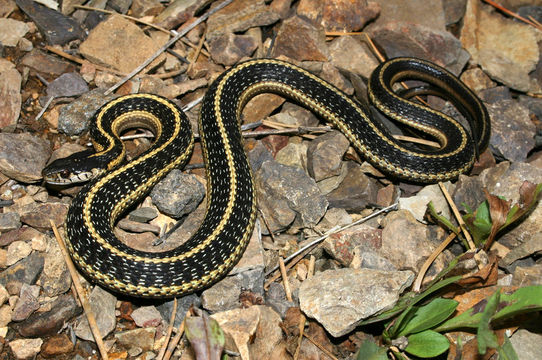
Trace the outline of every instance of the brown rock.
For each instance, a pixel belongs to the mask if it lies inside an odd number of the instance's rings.
[[[365,0],[301,0],[298,5],[297,10],[297,14],[322,25],[328,31],[354,32],[362,29],[367,22],[377,17],[380,12],[380,5],[375,2],[369,2]]]
[[[50,154],[50,147],[48,141],[42,139],[29,133],[20,133],[16,134],[10,133],[0,133],[0,171],[4,174],[13,179],[26,183],[39,181],[42,177],[41,172]]]
[[[283,55],[301,61],[307,60],[320,61],[327,61],[329,56],[325,40],[325,33],[323,28],[314,26],[313,24],[297,16],[284,20],[278,31],[274,47],[271,56],[276,57]]]
[[[103,65],[112,67],[122,72],[128,73],[138,66],[158,50],[160,46],[143,32],[137,25],[119,16],[111,16],[106,21],[102,22],[91,31],[87,39],[81,44],[79,49],[82,55],[94,62]],[[162,55],[147,66],[152,69],[165,60],[165,55]]]
[[[131,8],[132,13],[131,15],[138,18],[146,16],[155,16],[159,14],[164,10],[164,6],[160,2],[159,0],[133,0]]]
[[[0,128],[6,130],[6,127],[14,128],[19,117],[21,105],[21,94],[20,96],[21,82],[22,78],[19,72],[15,69],[15,65],[4,59],[0,59]]]
[[[34,49],[24,56],[21,61],[21,64],[41,73],[50,75],[55,77],[66,73],[77,71],[74,65],[60,59],[56,57],[50,55],[38,49]]]
[[[368,79],[371,74],[378,64],[378,61],[365,43],[363,43],[355,38],[350,36],[340,36],[329,43],[330,62],[337,67],[362,76]]]
[[[66,334],[59,334],[52,337],[45,341],[41,348],[41,355],[46,358],[54,358],[57,356],[68,353],[72,351],[74,347],[74,345],[71,341]]]
[[[207,38],[209,41],[220,35],[230,33],[244,31],[250,28],[272,24],[280,18],[280,15],[274,11],[274,9],[266,5],[264,0],[234,0],[234,1],[211,16],[207,22]]]
[[[213,60],[218,63],[224,65],[233,65],[238,62],[241,58],[249,56],[255,51],[258,45],[257,41],[252,36],[246,35],[236,35],[232,33],[228,33],[217,37],[209,41],[210,52]]]
[[[374,26],[380,26],[380,25],[391,22],[414,23],[426,27],[441,31],[445,31],[445,21],[442,0],[411,0],[407,1],[401,0],[372,0],[380,5],[380,16],[374,21]],[[444,1],[449,3],[449,0]]]
[[[154,23],[164,28],[171,29],[185,22],[195,15],[194,14],[209,4],[212,0],[177,0],[170,3],[168,7],[164,10],[154,19]]]
[[[281,105],[286,101],[280,96],[272,94],[261,94],[256,96],[248,102],[243,111],[242,116],[244,120],[243,122],[248,124],[254,122],[261,120],[269,115]]]
[[[46,230],[51,228],[50,221],[52,220],[57,226],[63,223],[68,210],[68,205],[64,203],[57,202],[53,203],[49,203],[39,204],[34,208],[34,211],[21,215],[21,221],[35,228],[42,230]]]

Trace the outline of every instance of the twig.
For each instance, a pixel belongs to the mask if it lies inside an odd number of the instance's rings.
[[[338,360],[338,358],[334,356],[331,352],[324,347],[318,342],[310,336],[309,335],[305,333],[304,336],[312,343],[317,347],[329,357],[334,360]]]
[[[282,277],[287,300],[291,302],[293,301],[289,284],[288,276],[287,275],[287,271],[283,260],[282,257],[279,257],[279,264],[280,270]]]
[[[95,339],[102,358],[103,360],[108,360],[108,355],[103,342],[95,317],[79,279],[78,273],[69,255],[64,242],[60,235],[54,222],[50,219],[50,223],[66,263],[76,290],[76,293],[82,305],[89,324],[90,329]]]
[[[36,121],[40,119],[46,111],[50,105],[53,101],[55,97],[54,96],[50,96],[46,103],[40,111],[36,116],[35,119]]]
[[[482,0],[485,2],[506,14],[516,18],[521,21],[534,27],[537,29],[542,31],[542,28],[538,26],[537,25],[536,23],[525,18],[516,13],[511,11],[499,4],[491,0]]]
[[[157,360],[162,360],[167,349],[171,336],[173,329],[173,327],[175,320],[177,308],[177,302],[178,302],[177,298],[174,298],[173,310],[171,315],[169,324],[165,340],[156,359]]]
[[[454,202],[449,193],[442,182],[439,182],[438,184],[452,211],[459,225],[471,250],[475,250],[476,246],[474,243],[465,223]]]
[[[271,229],[263,212],[259,207],[258,210],[266,228],[268,231],[272,241],[276,244],[276,241],[272,230]]]
[[[172,32],[169,30],[148,22],[142,20],[134,17],[118,13],[118,12],[107,10],[102,9],[89,6],[81,5],[74,5],[75,8],[92,11],[95,11],[113,15],[117,15],[123,17],[132,21],[137,22],[155,29],[166,33],[172,36]]]
[[[77,63],[81,65],[85,64],[86,63],[91,64],[97,69],[101,71],[107,72],[120,76],[126,75],[124,73],[111,68],[106,67],[96,64],[92,63],[87,60],[82,59],[72,55],[48,45],[47,44],[44,48],[49,51],[60,56]]]
[[[169,342],[169,345],[163,359],[165,360],[169,360],[173,354],[184,332],[185,322],[184,318],[183,321],[180,326],[177,333],[173,339]],[[189,309],[185,315],[185,319],[190,315],[190,311]]]
[[[451,233],[432,253],[426,260],[419,271],[416,279],[413,286],[412,290],[415,292],[419,292],[425,275],[427,271],[433,262],[438,256],[451,242],[457,236],[455,233]]]
[[[195,47],[195,52],[192,59],[191,60],[189,65],[188,66],[187,72],[192,69],[192,68],[197,61],[203,47],[203,46],[205,39],[205,34],[204,32],[201,36],[200,40],[196,48]]]
[[[175,36],[172,38],[157,51],[139,66],[127,75],[116,84],[106,90],[105,95],[107,95],[113,92],[138,73],[153,61],[159,56],[168,48],[182,37],[191,30],[204,21],[211,15],[224,7],[234,0],[225,0],[214,8],[210,10],[187,26]]]
[[[300,254],[302,259],[306,254],[302,254],[311,248],[315,245],[321,242],[330,236],[341,231],[343,231],[353,226],[357,225],[375,217],[379,215],[393,210],[397,207],[398,203],[396,201],[395,203],[379,210],[350,224],[346,225],[342,227],[335,227],[330,230],[320,237],[314,240],[299,250],[284,259],[284,262],[287,263],[291,260],[295,258]],[[277,265],[265,273],[265,277],[269,275],[280,267]],[[268,286],[269,281],[265,284]]]

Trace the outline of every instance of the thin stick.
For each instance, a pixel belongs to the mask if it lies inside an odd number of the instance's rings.
[[[517,18],[517,19],[526,23],[538,29],[538,30],[542,30],[540,27],[539,27],[533,22],[523,17],[516,13],[511,11],[495,2],[491,0],[484,0],[485,2],[499,10],[513,17]]]
[[[75,8],[92,11],[95,11],[113,15],[117,15],[138,23],[151,27],[155,29],[166,33],[170,35],[172,35],[171,31],[151,23],[142,20],[134,17],[118,13],[118,12],[106,10],[89,6],[81,5],[74,5]]]
[[[455,233],[451,233],[432,253],[426,260],[422,266],[418,274],[413,286],[412,290],[415,292],[419,292],[422,284],[423,279],[427,271],[433,262],[438,256],[451,242],[457,236]]]
[[[168,48],[182,37],[191,30],[204,21],[211,15],[224,7],[234,0],[225,0],[217,6],[206,13],[197,19],[187,26],[175,36],[172,38],[157,51],[139,66],[127,75],[116,84],[109,88],[105,93],[105,96],[113,92],[138,73],[153,61],[159,56]]]
[[[193,58],[188,66],[187,72],[192,69],[192,68],[198,59],[199,56],[203,47],[203,46],[205,39],[205,34],[204,32],[201,36],[200,40],[195,50],[195,52]]]
[[[335,227],[331,229],[322,236],[314,240],[305,246],[301,249],[295,252],[283,260],[287,263],[299,255],[304,253],[308,249],[317,244],[321,242],[330,236],[341,231],[343,231],[353,226],[357,225],[375,217],[383,213],[386,213],[393,210],[397,207],[398,203],[396,201],[395,203],[379,210],[350,224],[346,225],[342,227]],[[277,265],[268,271],[264,274],[267,276],[274,272],[279,266]]]
[[[271,229],[263,212],[259,207],[258,210],[266,228],[268,231],[271,238],[274,244],[275,243],[276,245],[276,241],[272,230]]]
[[[162,360],[166,351],[167,350],[169,341],[170,341],[177,310],[177,303],[178,301],[176,297],[174,299],[173,310],[171,315],[167,332],[165,340],[156,359],[157,360]]]
[[[86,296],[83,288],[79,280],[78,273],[69,255],[64,242],[58,231],[58,230],[54,222],[50,219],[50,223],[66,263],[76,290],[76,293],[82,305],[89,324],[90,329],[95,339],[102,358],[103,360],[108,360],[108,355],[106,350],[93,312]]]
[[[338,360],[338,358],[333,355],[330,351],[325,348],[318,342],[310,336],[306,334],[303,335],[312,343],[316,346],[329,357],[334,360]]]
[[[279,265],[281,274],[283,279],[283,283],[286,294],[286,296],[287,300],[291,302],[293,301],[289,284],[287,273],[284,262],[282,258],[283,257],[279,257]]]
[[[184,332],[185,322],[183,318],[183,322],[181,324],[177,333],[173,339],[170,342],[164,357],[164,360],[169,360],[173,354],[175,349],[177,346]],[[185,319],[189,316],[190,312],[190,310],[189,309],[185,315]]]
[[[453,212],[454,216],[458,222],[467,242],[469,246],[472,250],[476,249],[476,245],[475,245],[464,221],[449,193],[442,182],[439,182],[438,184],[449,205]]]
[[[90,62],[90,61],[82,59],[72,55],[48,45],[47,44],[44,48],[49,51],[79,64],[82,65],[86,63],[92,64],[97,70],[108,72],[119,76],[124,76],[125,74],[124,73],[111,68],[109,68],[96,64]]]

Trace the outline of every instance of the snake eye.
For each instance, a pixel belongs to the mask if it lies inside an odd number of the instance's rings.
[[[64,171],[63,169],[60,173],[60,176],[63,178],[68,178],[70,175],[70,171],[66,169]]]

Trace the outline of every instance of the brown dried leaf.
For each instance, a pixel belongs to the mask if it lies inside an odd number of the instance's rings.
[[[511,201],[507,201],[489,193],[486,189],[484,189],[485,195],[487,199],[489,206],[492,225],[490,233],[484,245],[485,250],[489,249],[501,227],[506,223],[507,218],[510,208]]]

